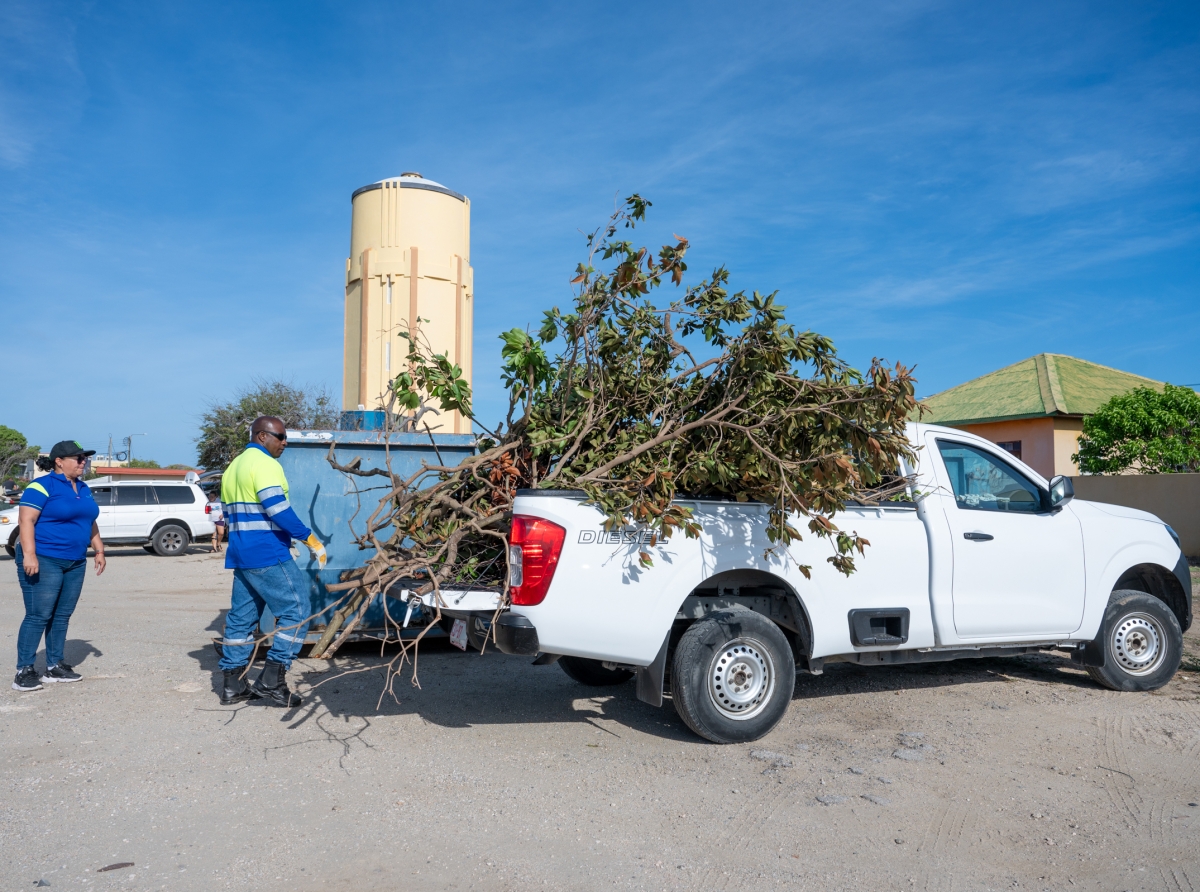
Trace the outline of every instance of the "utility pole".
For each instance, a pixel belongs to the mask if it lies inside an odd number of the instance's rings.
[[[136,436],[146,436],[146,433],[134,433],[125,437],[123,443],[127,457],[127,461],[131,464],[133,460],[132,445],[132,438]]]

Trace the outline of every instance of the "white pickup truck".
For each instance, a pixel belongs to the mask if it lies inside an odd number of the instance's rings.
[[[797,670],[819,675],[833,661],[880,665],[1020,654],[1050,649],[1068,652],[1100,684],[1119,691],[1147,691],[1167,684],[1181,661],[1183,632],[1190,626],[1192,594],[1188,567],[1173,530],[1148,512],[1077,500],[1067,477],[1049,481],[984,439],[956,430],[914,423],[908,431],[920,460],[899,470],[914,481],[909,501],[853,506],[833,518],[837,525],[866,537],[871,543],[848,578],[827,564],[830,544],[810,535],[789,549],[769,551],[766,505],[683,499],[704,527],[698,540],[679,535],[651,546],[648,533],[635,529],[607,532],[600,512],[573,491],[521,491],[515,502],[510,560],[512,606],[495,621],[495,641],[504,653],[538,655],[537,663],[558,663],[574,680],[591,685],[626,683],[636,675],[638,698],[659,706],[667,690],[686,725],[716,743],[752,741],[772,730],[791,701]],[[638,566],[640,550],[652,553],[652,567]],[[811,580],[800,574],[799,564],[811,565]]]

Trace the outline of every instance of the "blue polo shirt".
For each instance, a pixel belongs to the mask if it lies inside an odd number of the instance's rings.
[[[76,490],[64,475],[56,472],[37,478],[24,489],[19,506],[35,508],[41,512],[35,524],[35,547],[38,555],[74,561],[84,559],[90,541],[93,522],[98,518],[99,510],[87,485],[81,479],[75,482]]]

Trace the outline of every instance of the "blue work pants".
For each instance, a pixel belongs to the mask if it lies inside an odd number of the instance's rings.
[[[266,655],[267,659],[281,664],[287,669],[304,643],[307,626],[306,620],[310,613],[309,580],[292,559],[268,567],[249,569],[235,569],[230,610],[227,615],[219,665],[222,670],[242,667],[248,664],[255,634],[265,606],[269,608],[277,620],[272,645]]]
[[[79,600],[86,571],[86,559],[70,560],[38,555],[39,572],[32,577],[25,575],[22,549],[18,544],[15,556],[19,583],[24,600],[25,616],[19,628],[17,644],[17,669],[34,665],[38,648],[44,635],[46,644],[46,664],[48,668],[62,662],[69,621]]]

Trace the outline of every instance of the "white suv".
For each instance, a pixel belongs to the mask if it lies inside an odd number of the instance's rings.
[[[103,542],[113,545],[141,544],[148,550],[163,556],[174,556],[184,553],[191,541],[211,537],[215,529],[206,511],[207,500],[199,486],[191,483],[159,482],[155,483],[127,482],[107,482],[89,486],[99,507],[98,528]],[[10,556],[14,556],[18,538],[18,508],[0,512],[0,538]]]

